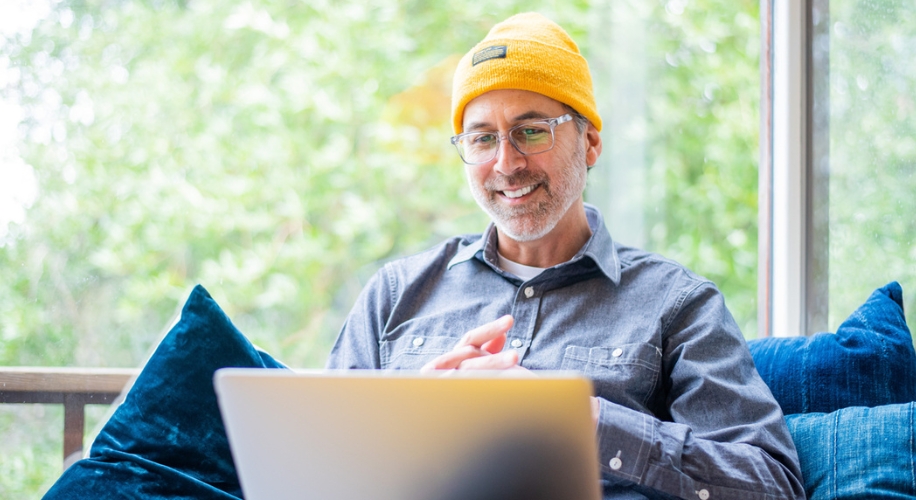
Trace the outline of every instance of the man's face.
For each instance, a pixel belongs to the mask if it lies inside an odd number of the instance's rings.
[[[469,184],[475,200],[490,216],[500,231],[515,241],[537,241],[552,231],[567,213],[573,204],[580,201],[586,185],[588,159],[593,164],[596,158],[587,158],[587,141],[584,134],[579,133],[574,121],[556,126],[554,147],[549,151],[529,156],[522,155],[506,140],[501,141],[496,159],[480,165],[466,165]],[[534,120],[559,117],[567,113],[567,108],[557,101],[537,93],[519,90],[499,90],[486,93],[473,100],[465,107],[463,121],[464,132],[481,131],[497,131],[502,135],[515,125]]]

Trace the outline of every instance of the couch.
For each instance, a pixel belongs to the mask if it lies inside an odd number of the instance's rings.
[[[758,370],[782,408],[798,452],[807,494],[812,499],[916,499],[916,416],[913,411],[916,398],[916,352],[904,316],[902,289],[897,282],[892,282],[876,291],[838,327],[836,333],[820,333],[810,337],[768,338],[750,341],[749,347]]]
[[[784,411],[789,429],[796,443],[809,499],[916,498],[916,439],[914,435],[914,402],[916,398],[916,355],[903,314],[902,290],[896,282],[875,291],[835,332],[800,338],[767,338],[749,342],[749,348],[761,374]],[[163,339],[93,443],[89,455],[68,468],[47,493],[46,499],[121,498],[164,499],[192,498],[237,499],[242,496],[212,384],[214,370],[227,366],[287,369],[284,365],[255,347],[235,327],[204,288],[198,285],[190,294],[179,320]]]

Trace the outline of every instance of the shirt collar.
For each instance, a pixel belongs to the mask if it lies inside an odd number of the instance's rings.
[[[559,265],[564,265],[576,262],[585,257],[590,258],[613,283],[619,284],[621,271],[621,267],[617,252],[616,247],[603,221],[603,217],[598,209],[590,204],[584,204],[587,219],[592,235],[585,244],[569,262]],[[495,226],[491,221],[482,236],[459,250],[453,258],[448,263],[448,268],[476,257],[498,272],[497,241],[497,234]]]

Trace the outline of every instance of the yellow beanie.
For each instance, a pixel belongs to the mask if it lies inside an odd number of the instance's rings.
[[[463,129],[463,115],[465,107],[471,100],[489,91],[503,89],[515,89],[536,92],[568,105],[587,118],[600,132],[602,124],[594,99],[592,81],[587,62],[572,39],[560,26],[538,13],[526,13],[516,15],[494,26],[483,40],[479,43],[461,59],[455,72],[452,91],[452,116],[455,133],[461,133]]]

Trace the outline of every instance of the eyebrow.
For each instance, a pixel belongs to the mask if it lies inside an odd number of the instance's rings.
[[[515,122],[519,122],[534,119],[542,119],[551,118],[547,114],[537,111],[530,111],[515,117]]]
[[[542,112],[532,110],[516,116],[513,120],[514,124],[525,121],[535,119],[545,119],[551,117]],[[474,122],[465,127],[465,131],[472,131],[474,130],[491,128],[491,124],[488,122]]]

